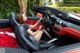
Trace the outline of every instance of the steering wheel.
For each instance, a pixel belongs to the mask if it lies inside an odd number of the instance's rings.
[[[44,28],[46,24],[50,22],[50,18],[49,14],[48,14],[44,12],[43,14],[42,12],[43,17],[42,15],[42,19],[40,23],[43,25]]]
[[[47,15],[43,15],[43,20],[47,22],[49,22],[50,19],[48,15],[46,14]]]

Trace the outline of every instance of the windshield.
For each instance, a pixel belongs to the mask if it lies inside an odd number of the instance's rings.
[[[80,16],[78,16],[73,13],[68,13],[69,16],[76,19],[80,20]]]

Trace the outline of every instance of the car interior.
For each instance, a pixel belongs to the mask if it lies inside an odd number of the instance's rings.
[[[14,49],[11,49],[11,51],[14,50],[15,52],[22,51],[21,53],[23,52],[24,53],[47,53],[51,51],[55,53],[57,53],[61,51],[63,51],[63,49],[66,48],[66,49],[64,51],[68,49],[67,48],[72,48],[75,46],[74,48],[78,48],[80,46],[78,46],[80,43],[79,44],[80,40],[80,26],[79,24],[80,22],[76,20],[71,18],[68,14],[62,11],[57,10],[53,8],[45,7],[34,7],[32,10],[36,12],[38,12],[42,14],[43,15],[42,19],[43,18],[41,22],[39,24],[34,30],[37,30],[39,28],[40,24],[41,24],[46,31],[50,34],[50,37],[48,36],[44,33],[40,41],[41,42],[36,42],[32,39],[30,38],[28,34],[27,34],[25,29],[22,25],[17,22],[16,18],[16,14],[14,12],[10,12],[9,17],[9,19],[0,19],[0,31],[5,31],[3,32],[7,31],[10,32],[14,32],[16,37],[15,41],[14,39],[15,44],[13,45],[8,44],[7,47],[10,46]],[[36,23],[38,19],[39,21],[40,17],[36,17],[36,16],[34,17],[28,17],[28,21],[25,23],[29,25],[32,24]],[[7,49],[7,48],[4,49],[8,51],[6,52],[8,52],[10,48]],[[1,45],[1,46],[5,46],[6,47],[5,45]],[[52,11],[53,10],[55,11]],[[21,50],[18,50],[19,49]]]

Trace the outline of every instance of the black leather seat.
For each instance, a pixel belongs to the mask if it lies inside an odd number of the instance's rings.
[[[13,28],[16,35],[16,38],[21,48],[26,49],[30,51],[37,51],[43,48],[49,47],[53,45],[54,44],[49,44],[51,45],[47,44],[48,45],[45,44],[42,45],[41,43],[41,45],[36,43],[35,41],[31,40],[29,36],[27,35],[26,31],[23,26],[16,21],[16,15],[12,12],[11,12],[9,17],[10,19],[10,23],[12,27]]]
[[[19,24],[16,20],[16,17],[14,13],[12,12],[11,11],[9,18],[10,18],[10,22],[12,27],[13,28],[16,35],[16,37],[20,46],[25,49],[34,50],[39,50],[41,48],[31,40],[28,36],[26,32],[26,31],[23,26]]]

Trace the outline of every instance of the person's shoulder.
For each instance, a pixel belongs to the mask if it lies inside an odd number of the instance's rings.
[[[26,28],[28,29],[29,27],[27,23],[23,23],[22,25]]]
[[[22,24],[25,29],[28,30],[29,28],[28,24],[26,23],[24,23]]]

